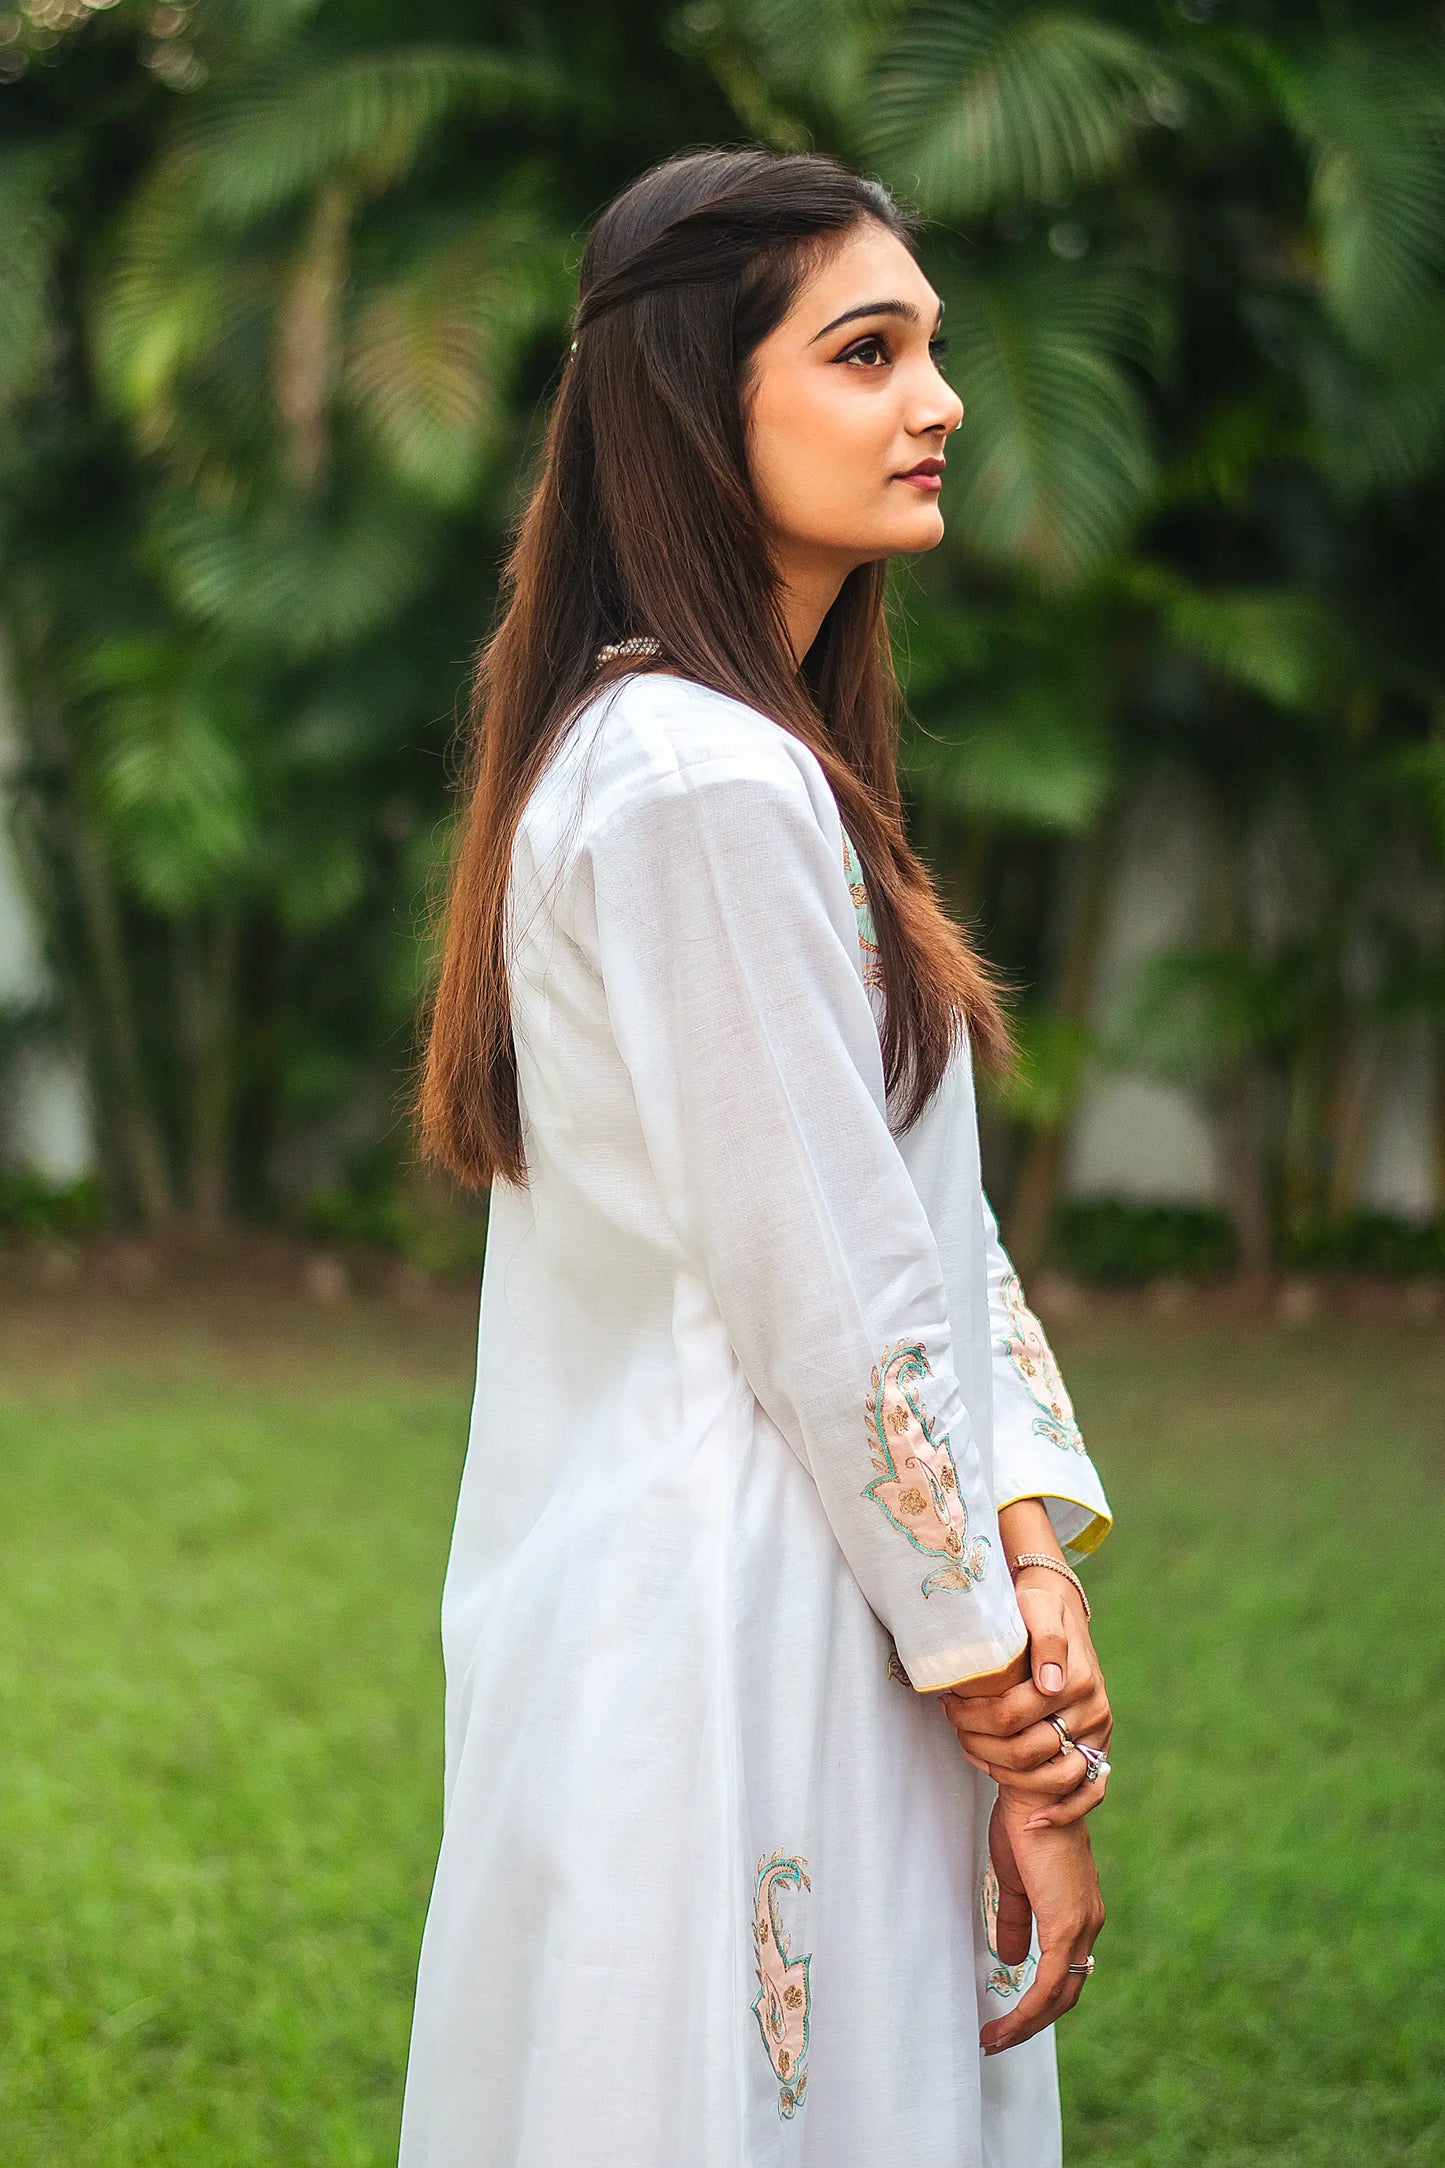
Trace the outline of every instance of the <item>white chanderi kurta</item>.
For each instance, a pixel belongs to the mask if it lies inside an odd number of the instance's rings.
[[[1053,2168],[1061,2152],[1053,2034],[985,2060],[977,2030],[1016,1998],[1032,1966],[1003,1967],[991,1946],[986,1828],[994,1787],[967,1764],[933,1691],[1004,1667],[1027,1639],[998,1539],[997,1507],[1040,1494],[1072,1558],[1099,1544],[1110,1513],[1041,1328],[1024,1303],[983,1191],[966,1041],[919,1122],[895,1139],[886,1116],[876,947],[860,871],[820,764],[788,731],[746,706],[669,674],[635,674],[590,702],[527,804],[513,852],[510,922],[513,1012],[530,1187],[495,1187],[482,1289],[476,1398],[442,1610],[446,1684],[446,1824],[422,1950],[402,2133],[403,2168]]]

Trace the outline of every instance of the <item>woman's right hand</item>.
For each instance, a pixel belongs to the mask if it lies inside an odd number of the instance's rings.
[[[1063,1749],[1050,1719],[1059,1716],[1072,1737],[1107,1754],[1114,1726],[1107,1691],[1079,1595],[1058,1575],[1039,1568],[1026,1568],[1014,1580],[1019,1607],[1029,1633],[1030,1677],[999,1695],[969,1698],[949,1689],[940,1698],[968,1761],[1004,1789],[1031,1794],[1035,1818],[1059,1826],[1084,1816],[1104,1800],[1108,1774],[1087,1780],[1084,1756]]]
[[[1029,1827],[1038,1805],[1036,1795],[999,1792],[988,1829],[990,1852],[1000,1891],[996,1948],[1004,1964],[1019,1964],[1029,1955],[1032,1922],[1038,1923],[1039,1957],[1034,1979],[1014,2009],[981,2028],[980,2041],[985,2053],[996,2053],[1021,2043],[1052,2023],[1076,2004],[1086,1976],[1067,1968],[1084,1964],[1104,1923],[1105,1914],[1087,1829],[1082,1819],[1062,1826]]]

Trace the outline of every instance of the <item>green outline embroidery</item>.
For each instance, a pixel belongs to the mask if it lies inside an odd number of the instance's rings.
[[[884,982],[875,924],[862,867],[851,838],[843,829],[843,866],[855,910],[860,948],[863,956],[863,977],[866,985],[883,989]]]
[[[1000,1299],[1011,1320],[1012,1330],[1003,1332],[998,1341],[999,1349],[1010,1361],[1040,1413],[1033,1419],[1033,1432],[1061,1450],[1084,1455],[1087,1451],[1065,1383],[1039,1319],[1024,1299],[1019,1276],[1011,1271],[1000,1280]]]
[[[753,1926],[755,1969],[760,1991],[751,2004],[772,2069],[779,2082],[778,2112],[781,2120],[790,2120],[805,2099],[807,2084],[806,2062],[811,2020],[810,1953],[794,1959],[789,1938],[777,1918],[778,1883],[784,1882],[795,1888],[812,1889],[804,1860],[777,1852],[760,1858],[756,1874]],[[764,1951],[770,1943],[782,1967],[775,1981],[764,1968]],[[795,2051],[787,2045],[790,2034],[796,2039],[798,2019],[789,2015],[801,2006],[802,2041]]]
[[[968,1518],[948,1437],[935,1438],[929,1417],[907,1380],[932,1375],[924,1342],[902,1340],[890,1345],[872,1372],[866,1411],[870,1454],[876,1475],[863,1491],[918,1551],[946,1562],[925,1575],[920,1587],[925,1598],[936,1590],[967,1591],[984,1576],[990,1542],[985,1536],[968,1537]],[[915,1442],[903,1462],[921,1480],[908,1480],[900,1475],[888,1432],[901,1437],[912,1432]],[[937,1540],[924,1540],[936,1528]]]
[[[980,1899],[986,1945],[995,1964],[986,1984],[986,1991],[1003,1996],[1016,1995],[1024,1986],[1035,1963],[1032,1953],[1016,1965],[1006,1964],[1001,1958],[996,1945],[997,1923],[1000,1889],[991,1858],[986,1865]]]

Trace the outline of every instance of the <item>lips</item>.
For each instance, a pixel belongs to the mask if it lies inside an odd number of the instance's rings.
[[[941,457],[930,457],[922,460],[913,468],[893,478],[934,493],[941,488],[941,481],[946,461]]]

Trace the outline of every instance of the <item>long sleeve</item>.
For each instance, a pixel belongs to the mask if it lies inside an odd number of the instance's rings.
[[[1085,1446],[1061,1372],[1038,1317],[1026,1303],[1017,1273],[999,1238],[998,1221],[985,1194],[983,1199],[988,1277],[993,1389],[994,1490],[999,1509],[1023,1497],[1042,1497],[1065,1556],[1075,1563],[1098,1548],[1112,1525],[1111,1511],[1097,1472]]]
[[[685,1261],[708,1286],[748,1385],[811,1475],[847,1563],[920,1692],[983,1679],[1009,1665],[1026,1641],[956,1371],[942,1268],[928,1218],[886,1121],[876,1023],[848,938],[854,921],[838,851],[791,755],[699,757],[651,778],[605,816],[581,848],[591,874],[597,954],[611,1026],[629,1073],[645,1141]]]

